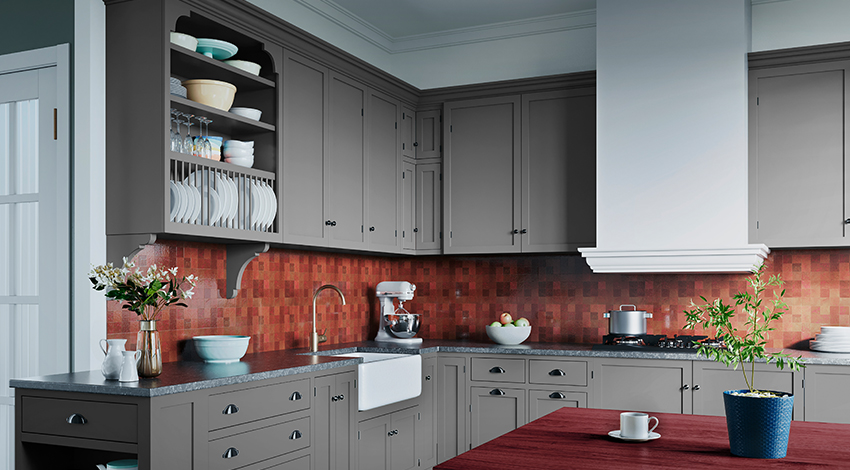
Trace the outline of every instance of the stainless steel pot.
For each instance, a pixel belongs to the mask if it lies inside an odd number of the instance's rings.
[[[645,311],[637,310],[635,305],[628,304],[620,305],[620,310],[614,310],[607,312],[602,316],[609,319],[609,334],[628,335],[642,335],[646,334],[646,318],[652,318],[653,314]],[[623,310],[623,307],[633,307],[633,310]]]

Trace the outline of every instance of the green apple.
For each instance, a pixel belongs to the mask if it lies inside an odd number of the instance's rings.
[[[514,327],[516,326],[512,323],[507,323],[501,326],[505,327]]]
[[[520,327],[525,327],[530,326],[530,322],[525,318],[524,317],[517,319],[514,323],[515,326]]]
[[[494,321],[494,322],[489,325],[489,326],[494,327],[499,327],[503,325],[498,321]]]

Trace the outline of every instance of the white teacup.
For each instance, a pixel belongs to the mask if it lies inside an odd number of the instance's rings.
[[[657,417],[650,417],[647,413],[631,412],[624,412],[620,414],[620,437],[628,439],[644,439],[648,438],[650,433],[657,427],[659,421]],[[655,425],[649,429],[649,421],[655,420]]]

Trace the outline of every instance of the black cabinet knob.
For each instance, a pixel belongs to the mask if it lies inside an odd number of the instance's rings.
[[[369,231],[372,232],[376,231],[375,230],[375,228],[376,227],[373,226],[369,227]]]
[[[330,226],[332,225],[332,221],[330,220],[326,220],[325,223],[326,226]]]
[[[850,218],[846,219],[844,221],[845,224],[850,224]]]
[[[87,419],[82,415],[81,414],[73,413],[73,414],[69,416],[65,421],[69,424],[85,424],[87,423]]]
[[[511,232],[514,234],[519,234],[519,230],[517,229],[515,229]]]
[[[337,222],[336,221],[332,221],[331,226],[336,226],[337,224]]]
[[[682,390],[689,390],[690,388],[691,387],[687,384],[685,384],[682,386]]]
[[[345,397],[344,394],[340,394],[339,396],[339,400],[342,401],[346,398]]]
[[[418,233],[418,228],[414,228],[413,231],[414,233]]]
[[[414,147],[418,147],[419,143],[418,145],[418,142],[414,142],[413,145]]]
[[[694,384],[693,391],[697,391],[700,390],[700,385],[696,384],[695,386]]]
[[[227,415],[238,413],[239,409],[235,404],[229,404],[222,412],[222,414]]]
[[[425,376],[425,380],[428,381],[432,380],[431,379],[431,377],[432,376],[429,375]]]
[[[520,234],[525,234],[527,233],[527,229],[522,229],[521,231],[520,229]]]

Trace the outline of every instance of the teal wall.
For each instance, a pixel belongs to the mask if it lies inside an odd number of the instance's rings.
[[[74,33],[74,0],[0,0],[0,55],[15,52],[46,47],[66,43],[72,44]]]

